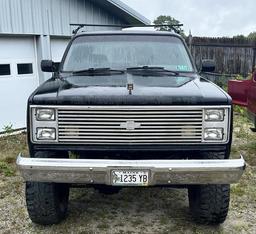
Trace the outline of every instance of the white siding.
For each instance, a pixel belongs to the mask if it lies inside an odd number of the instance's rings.
[[[0,0],[0,33],[23,34],[30,34],[39,35],[43,34],[57,36],[70,36],[72,31],[69,23],[102,23],[106,24],[111,23],[111,24],[115,23],[119,24],[122,23],[119,18],[93,4],[91,1],[83,0]]]

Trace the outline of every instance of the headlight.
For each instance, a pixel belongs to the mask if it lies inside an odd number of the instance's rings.
[[[221,128],[212,128],[210,129],[205,129],[204,132],[204,140],[223,140],[223,129]]]
[[[54,128],[37,128],[37,131],[36,136],[37,140],[55,140],[56,138],[56,129]]]
[[[39,121],[54,121],[55,119],[55,110],[53,109],[37,109],[36,112],[36,119]]]
[[[205,121],[216,121],[214,122],[223,121],[224,119],[224,109],[206,109],[205,112]]]

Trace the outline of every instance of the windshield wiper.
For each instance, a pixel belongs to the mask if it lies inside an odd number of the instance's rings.
[[[139,66],[137,67],[130,67],[126,69],[128,73],[129,72],[138,72],[142,71],[149,72],[166,73],[171,74],[175,76],[178,76],[180,73],[176,71],[168,70],[163,67],[151,66]]]
[[[125,73],[125,70],[121,70],[108,68],[90,68],[86,69],[75,71],[72,72],[73,75],[97,75],[114,74],[121,74]]]

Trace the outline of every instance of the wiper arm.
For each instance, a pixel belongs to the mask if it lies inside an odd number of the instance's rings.
[[[178,76],[179,74],[179,72],[165,69],[164,67],[150,66],[139,66],[137,67],[130,67],[126,69],[128,73],[129,72],[134,72],[132,71],[136,72],[143,71],[149,72],[166,73],[170,74],[170,73],[174,75],[174,76]]]
[[[121,70],[108,68],[90,68],[86,69],[75,71],[72,72],[73,75],[84,75],[82,74],[89,75],[108,74],[121,74],[125,73],[125,70]]]

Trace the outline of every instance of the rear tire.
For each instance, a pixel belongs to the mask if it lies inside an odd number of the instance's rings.
[[[223,223],[226,219],[228,213],[230,197],[230,185],[193,185],[188,188],[188,193],[190,210],[195,221],[200,224],[217,225]],[[226,152],[212,152],[208,153],[204,153],[204,159],[224,159],[226,156]]]
[[[27,208],[30,219],[35,223],[45,225],[56,224],[60,222],[65,218],[67,214],[69,194],[69,185],[67,184],[48,183],[40,182],[26,182],[26,189],[25,191]],[[32,157],[41,158],[64,158],[68,157],[68,153],[65,152],[60,154],[60,153],[44,151],[40,151],[35,153]]]

